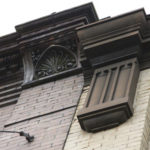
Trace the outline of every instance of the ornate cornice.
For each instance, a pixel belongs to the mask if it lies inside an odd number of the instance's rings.
[[[76,7],[63,11],[56,13],[52,13],[51,15],[41,18],[35,20],[19,25],[16,26],[16,29],[18,33],[24,34],[28,34],[28,33],[37,31],[42,28],[42,29],[50,27],[52,28],[56,26],[57,28],[58,26],[59,25],[64,24],[66,21],[66,23],[71,21],[72,20],[76,21],[74,20],[81,18],[86,18],[87,22],[87,23],[91,23],[99,20],[95,9],[93,5],[93,3],[89,3]]]
[[[78,40],[77,36],[75,33],[75,28],[97,21],[98,21],[98,17],[96,13],[95,9],[92,3],[89,3],[84,5],[67,10],[57,13],[52,13],[51,15],[41,18],[16,26],[16,32],[6,36],[0,38],[0,66],[3,66],[0,69],[3,73],[4,68],[7,71],[15,66],[19,69],[18,67],[22,68],[22,63],[23,61],[24,75],[24,85],[28,83],[28,84],[36,80],[36,81],[40,78],[44,78],[48,76],[53,76],[57,74],[60,76],[61,72],[70,74],[70,69],[74,73],[73,69],[81,70],[79,65]],[[48,70],[42,71],[42,65],[46,64],[45,58],[49,61],[49,65]],[[52,60],[57,61],[57,64],[52,62]],[[52,72],[50,74],[50,67]],[[65,64],[60,64],[63,62]]]
[[[81,63],[85,64],[84,63],[84,61],[90,62],[91,65],[95,67],[98,66],[103,66],[107,64],[111,63],[120,59],[129,58],[136,56],[139,57],[140,61],[142,65],[140,67],[144,68],[144,64],[141,62],[144,62],[144,53],[148,53],[148,49],[149,47],[146,48],[147,44],[150,43],[149,36],[148,36],[150,32],[150,23],[148,18],[146,14],[145,13],[144,9],[140,9],[135,11],[111,18],[106,18],[108,19],[98,21],[94,23],[87,25],[81,27],[76,30],[79,38],[81,48],[81,52],[84,57],[82,58]]]

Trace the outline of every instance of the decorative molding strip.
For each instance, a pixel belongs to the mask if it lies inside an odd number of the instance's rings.
[[[34,119],[48,115],[49,115],[59,112],[64,111],[68,109],[74,108],[78,105],[74,105],[64,108],[51,112],[40,115],[39,115],[32,117],[22,120],[10,123],[6,124],[5,127],[5,128],[11,126],[12,126],[16,124],[30,120]]]
[[[20,55],[17,53],[13,53],[15,54],[11,54],[3,56],[0,58],[0,73],[9,72],[7,71],[15,72],[19,70],[22,65]]]
[[[78,68],[75,68],[61,72],[59,72],[59,73],[48,76],[38,79],[36,79],[32,81],[27,83],[23,83],[22,86],[23,89],[25,89],[36,86],[42,84],[49,82],[55,81],[60,79],[65,78],[70,76],[75,75],[82,73],[82,68],[80,67],[76,67]]]
[[[0,107],[3,107],[17,103],[19,97],[21,93],[22,88],[21,87],[22,81],[18,80],[20,81],[18,81],[11,83],[8,84],[8,83],[5,85],[1,85],[0,90]]]

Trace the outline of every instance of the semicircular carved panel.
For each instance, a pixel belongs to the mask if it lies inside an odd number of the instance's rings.
[[[35,68],[36,77],[39,78],[51,75],[57,73],[67,70],[77,67],[77,59],[74,53],[70,51],[64,47],[59,45],[50,45],[41,55],[41,56],[37,62]]]

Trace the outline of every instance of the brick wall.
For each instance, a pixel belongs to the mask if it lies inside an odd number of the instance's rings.
[[[65,145],[64,150],[147,150],[148,148],[148,144],[150,132],[150,97],[149,99],[150,91],[150,69],[143,71],[140,74],[140,75],[137,87],[136,94],[134,102],[134,115],[128,121],[121,125],[115,128],[100,132],[96,133],[89,133],[85,132],[81,129],[77,119],[76,114],[75,116],[71,126],[71,128]],[[85,100],[89,87],[85,87],[81,96],[77,111],[82,108],[85,101]]]
[[[70,126],[80,95],[82,91],[83,83],[83,78],[82,74],[80,74],[53,82],[48,83],[31,88],[23,90],[15,107],[11,115],[5,124],[5,130],[12,130],[29,132],[30,134],[35,136],[34,142],[30,143],[27,142],[24,137],[21,137],[16,134],[5,134],[7,133],[0,134],[0,150],[11,150],[9,149],[18,150],[35,150],[33,149],[40,150],[62,150],[69,130]]]
[[[136,94],[134,102],[134,113],[133,117],[123,124],[115,128],[100,132],[96,133],[90,133],[84,132],[80,127],[76,115],[73,120],[70,131],[69,130],[72,119],[74,115],[79,98],[80,97],[80,101],[78,106],[77,111],[82,108],[88,91],[89,87],[84,87],[81,97],[80,96],[82,89],[83,85],[83,77],[81,74],[53,82],[48,83],[38,86],[24,90],[21,94],[17,104],[1,108],[0,111],[1,114],[0,119],[1,124],[0,126],[1,130],[5,124],[6,127],[5,130],[12,130],[29,132],[30,134],[35,136],[34,142],[30,143],[27,142],[24,137],[20,137],[19,135],[15,134],[5,134],[7,133],[0,134],[0,150],[11,150],[9,149],[18,150],[35,150],[62,150],[64,146],[64,148],[64,150],[128,150],[147,150],[150,132],[150,120],[149,116],[150,112],[150,102],[149,98],[150,92],[150,69],[140,72],[140,74]],[[66,141],[65,148],[64,145],[65,141]]]
[[[11,117],[13,110],[15,106],[16,105],[8,105],[10,106],[2,107],[0,109],[0,130],[3,130],[4,126],[8,119],[9,118]]]

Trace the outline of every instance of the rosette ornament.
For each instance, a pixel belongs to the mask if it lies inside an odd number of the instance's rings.
[[[77,58],[75,54],[71,51],[70,51],[66,48],[64,46],[56,45],[51,45],[42,53],[39,59],[36,64],[35,69],[35,73],[37,78],[40,78],[61,72],[77,67]]]

